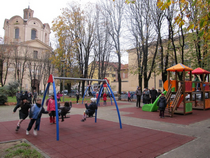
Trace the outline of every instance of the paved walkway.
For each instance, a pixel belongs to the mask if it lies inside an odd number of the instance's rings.
[[[32,130],[29,136],[25,136],[25,130],[27,127],[29,119],[25,120],[22,124],[20,130],[16,134],[15,129],[19,112],[12,114],[12,110],[15,106],[0,106],[0,142],[25,138],[45,153],[51,157],[100,157],[104,157],[125,158],[129,157],[133,158],[146,157],[150,158],[157,157],[177,157],[175,158],[183,157],[190,158],[197,157],[208,158],[210,154],[209,148],[210,136],[209,120],[210,110],[204,111],[194,111],[192,115],[183,116],[181,115],[177,115],[173,118],[160,119],[158,116],[158,112],[143,112],[142,110],[135,107],[135,103],[118,102],[122,121],[122,130],[119,125],[117,113],[114,105],[100,106],[98,110],[98,119],[97,123],[94,123],[94,118],[88,118],[86,122],[80,122],[82,114],[84,110],[84,105],[78,104],[80,105],[74,104],[71,110],[70,118],[65,119],[65,122],[59,122],[60,141],[56,141],[56,125],[50,125],[48,115],[43,115],[40,130],[38,136],[34,136]]]

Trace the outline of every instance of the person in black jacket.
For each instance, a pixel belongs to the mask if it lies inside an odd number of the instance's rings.
[[[35,122],[36,122],[33,133],[34,133],[35,137],[37,134],[37,128],[39,127],[40,123],[40,121],[42,113],[43,113],[47,114],[48,112],[49,111],[45,111],[45,110],[41,105],[42,100],[39,97],[37,100],[37,103],[33,105],[30,109],[29,118],[31,119],[29,123],[28,127],[26,131],[26,135],[29,135],[29,131],[30,131],[34,123]]]
[[[64,116],[66,116],[66,115],[70,110],[72,106],[72,103],[70,99],[70,102],[66,102],[64,103],[64,107],[60,107],[59,109],[60,109],[59,115],[61,115],[62,121],[61,122],[65,121],[64,120]]]
[[[153,86],[151,91],[150,89],[151,102],[152,102],[153,104],[156,99],[157,95],[157,91]]]
[[[162,93],[160,89],[159,90],[158,88],[157,97],[159,97]]]
[[[143,93],[143,103],[145,104],[149,104],[150,102],[150,90],[149,92],[148,88],[145,88],[144,92]]]
[[[164,118],[164,112],[167,105],[166,99],[163,93],[162,93],[158,101],[157,106],[160,108],[158,108],[160,111],[160,115],[159,113],[160,118]]]
[[[80,104],[78,103],[79,99],[79,92],[77,90],[76,96],[77,104]]]
[[[87,102],[87,100],[85,104],[86,110],[84,111],[83,118],[81,121],[84,122],[86,119],[87,115],[90,117],[94,115],[92,114],[94,114],[96,109],[98,108],[96,102],[96,98],[91,98],[91,103],[88,107]]]
[[[21,101],[20,104],[16,105],[13,111],[14,114],[19,107],[21,108],[19,111],[19,122],[18,120],[16,131],[18,131],[20,127],[20,125],[22,122],[22,121],[26,119],[28,115],[28,112],[31,106],[27,101],[27,96],[22,95],[24,96],[21,97]]]
[[[136,107],[141,108],[140,103],[141,105],[141,98],[142,92],[141,87],[138,87],[136,91],[137,100],[136,101]]]

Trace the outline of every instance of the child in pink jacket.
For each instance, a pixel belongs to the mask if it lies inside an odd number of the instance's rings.
[[[50,118],[50,124],[55,124],[55,115],[56,117],[55,112],[56,108],[55,110],[55,104],[54,95],[52,95],[51,98],[48,103],[47,110],[49,114]]]

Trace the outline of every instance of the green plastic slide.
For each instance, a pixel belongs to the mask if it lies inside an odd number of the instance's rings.
[[[143,111],[146,111],[153,112],[158,110],[157,101],[158,103],[159,97],[162,95],[158,96],[154,103],[152,104],[144,104],[142,108]],[[166,91],[162,92],[165,94],[168,92]]]

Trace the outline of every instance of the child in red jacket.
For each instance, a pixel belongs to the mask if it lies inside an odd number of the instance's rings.
[[[55,110],[55,104],[54,95],[52,95],[51,98],[48,103],[47,110],[49,114],[50,118],[50,124],[55,124],[55,116],[56,116],[55,112],[56,108]]]
[[[106,105],[107,95],[106,93],[103,94],[103,98],[104,104],[102,105]]]

